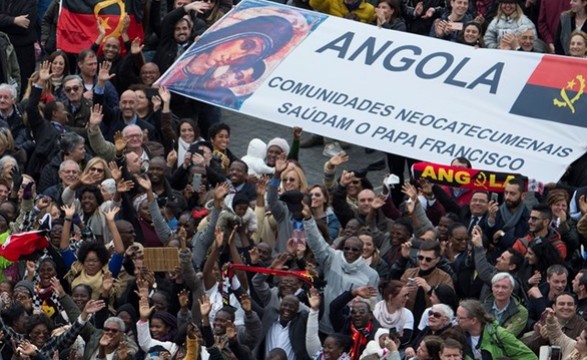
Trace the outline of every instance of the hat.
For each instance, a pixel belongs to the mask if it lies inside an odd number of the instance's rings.
[[[32,282],[27,280],[20,280],[14,287],[14,291],[18,288],[24,288],[30,293],[31,297],[33,296],[34,292],[34,286]]]
[[[280,200],[286,203],[288,210],[293,214],[301,212],[303,207],[302,205],[302,201],[305,195],[301,192],[294,190],[284,192],[280,197]]]
[[[267,145],[267,149],[272,146],[276,146],[280,148],[285,154],[289,154],[290,148],[289,144],[286,140],[282,138],[276,137],[269,141]]]

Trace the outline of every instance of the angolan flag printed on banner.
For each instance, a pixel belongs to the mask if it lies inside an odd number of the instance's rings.
[[[583,127],[587,127],[586,115],[587,111],[587,97],[585,93],[587,84],[587,68],[583,59],[568,57],[545,55],[541,60],[519,95],[510,112],[515,114]]]
[[[128,34],[131,40],[137,37],[143,39],[142,16],[144,0],[61,0],[60,11],[57,28],[57,47],[62,50],[69,53],[77,53],[84,49],[88,49],[98,36],[97,22],[99,21],[101,25],[106,31],[106,38],[113,36],[120,37],[123,23],[123,16],[128,15],[130,19]]]

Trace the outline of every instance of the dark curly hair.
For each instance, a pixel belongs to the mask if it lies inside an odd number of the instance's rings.
[[[26,328],[26,334],[30,336],[31,333],[34,328],[39,325],[45,325],[49,331],[50,332],[52,332],[54,325],[51,319],[45,316],[46,315],[34,314],[36,315],[31,315],[27,320],[25,328]]]
[[[92,193],[95,197],[97,201],[98,205],[102,204],[104,201],[103,197],[101,193],[101,192],[97,186],[90,185],[88,186],[83,186],[79,189],[77,193],[79,198],[81,199],[84,193],[88,192]]]
[[[86,258],[90,252],[95,252],[99,260],[103,266],[108,264],[109,259],[110,255],[104,244],[102,244],[92,241],[88,241],[82,243],[78,251],[78,260],[82,263],[84,263]]]

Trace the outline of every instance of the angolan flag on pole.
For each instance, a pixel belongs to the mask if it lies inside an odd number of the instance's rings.
[[[106,37],[120,37],[124,16],[128,15],[130,19],[128,34],[131,40],[137,37],[143,39],[142,15],[144,0],[61,0],[57,29],[57,48],[69,53],[78,53],[84,49],[88,49],[98,36],[97,21],[106,29]]]

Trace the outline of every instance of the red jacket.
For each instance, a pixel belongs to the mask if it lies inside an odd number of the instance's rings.
[[[559,253],[562,260],[566,259],[567,253],[567,249],[566,244],[562,241],[559,233],[555,230],[549,228],[549,232],[547,236],[547,239]],[[528,246],[533,242],[536,237],[531,234],[529,234],[524,237],[519,239],[514,243],[513,248],[518,251],[524,255],[526,254]]]

